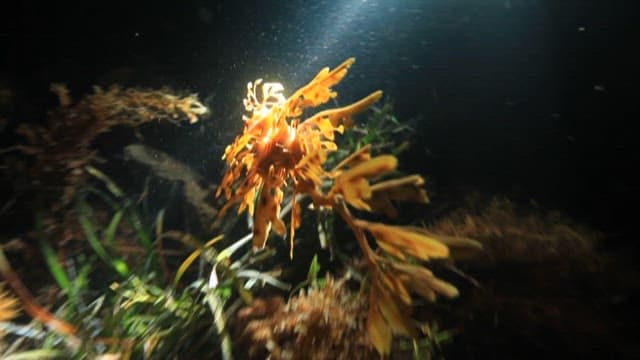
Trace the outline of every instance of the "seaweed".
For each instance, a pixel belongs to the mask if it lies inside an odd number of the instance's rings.
[[[275,297],[263,299],[256,299],[238,312],[237,330],[240,344],[247,349],[248,356],[253,359],[263,359],[269,357],[273,359],[369,359],[375,356],[375,352],[371,347],[366,332],[366,303],[361,302],[358,295],[351,292],[346,285],[346,278],[335,280],[327,274],[322,285],[317,284],[299,292],[285,303],[281,297]]]
[[[62,84],[51,84],[51,90],[58,98],[59,106],[49,112],[44,124],[22,122],[15,131],[27,141],[1,150],[4,154],[16,152],[24,156],[18,160],[12,159],[12,163],[4,167],[22,170],[15,173],[4,173],[11,178],[4,179],[14,188],[13,202],[24,201],[29,197],[25,193],[36,193],[33,200],[38,207],[50,209],[50,216],[46,221],[53,231],[59,232],[60,242],[70,240],[77,231],[70,230],[78,227],[71,223],[74,217],[69,217],[78,191],[92,177],[86,167],[94,165],[99,161],[99,155],[92,145],[98,136],[111,130],[117,126],[125,126],[135,128],[152,121],[169,121],[174,122],[186,119],[191,123],[208,114],[208,109],[200,102],[195,94],[183,96],[175,93],[168,89],[141,89],[131,88],[123,89],[117,86],[113,86],[105,90],[95,85],[92,94],[86,96],[74,103],[67,88]],[[28,175],[26,179],[20,177],[24,174]]]
[[[581,262],[585,267],[595,268],[600,261],[596,246],[603,235],[584,226],[573,224],[568,218],[557,211],[542,211],[536,208],[526,211],[516,205],[513,201],[503,197],[485,198],[478,194],[467,196],[463,205],[431,223],[428,227],[432,232],[457,237],[467,237],[475,239],[482,243],[484,251],[461,255],[465,257],[465,263],[486,266],[509,263],[530,264],[540,264],[561,259]]]

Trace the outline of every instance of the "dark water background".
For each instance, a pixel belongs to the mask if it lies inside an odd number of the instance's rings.
[[[418,138],[405,165],[434,178],[440,194],[456,187],[471,187],[484,192],[512,193],[540,201],[544,207],[558,208],[614,234],[630,230],[636,214],[625,210],[632,195],[637,195],[638,186],[630,175],[635,166],[635,132],[628,131],[637,118],[637,55],[632,54],[638,39],[634,35],[634,9],[632,1],[543,1],[527,0],[473,1],[283,1],[245,2],[241,1],[129,2],[88,2],[74,6],[48,2],[21,1],[14,10],[3,12],[1,76],[16,92],[16,115],[37,118],[53,99],[46,91],[50,82],[66,82],[74,95],[87,92],[92,84],[118,83],[147,86],[167,85],[200,93],[214,110],[207,129],[232,134],[238,129],[245,83],[256,78],[283,82],[289,91],[305,83],[321,66],[334,66],[353,55],[358,61],[339,88],[343,104],[379,88],[395,100],[400,118],[422,116]],[[214,173],[221,146],[212,148],[210,143],[193,143],[193,129],[181,129],[169,147],[181,151],[204,172]]]
[[[488,194],[506,194],[522,201],[534,200],[544,208],[557,209],[608,234],[610,248],[635,260],[637,246],[634,237],[638,183],[632,173],[638,165],[636,132],[630,130],[638,119],[638,61],[637,10],[634,1],[553,0],[309,1],[204,1],[86,2],[74,6],[53,2],[20,1],[0,14],[0,80],[13,90],[13,102],[7,114],[30,120],[41,118],[56,100],[47,90],[51,82],[65,82],[77,97],[95,85],[116,83],[133,86],[166,86],[198,92],[212,109],[212,118],[198,125],[178,127],[149,140],[176,155],[216,182],[221,171],[220,154],[239,128],[246,83],[257,78],[283,82],[288,93],[307,82],[322,66],[334,66],[354,55],[357,60],[347,77],[337,88],[342,105],[380,88],[395,101],[399,118],[421,117],[412,151],[401,159],[403,168],[430,176],[436,203],[472,190]]]

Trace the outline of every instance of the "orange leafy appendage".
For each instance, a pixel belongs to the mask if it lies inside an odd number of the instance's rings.
[[[296,202],[296,194],[308,195],[316,207],[327,207],[340,215],[351,228],[369,265],[371,277],[367,331],[372,344],[381,355],[389,354],[393,333],[417,337],[417,328],[409,316],[412,303],[410,292],[433,302],[438,294],[454,298],[458,293],[455,287],[437,278],[433,273],[417,262],[449,257],[448,239],[427,233],[424,229],[404,226],[394,226],[357,219],[350,212],[350,208],[394,216],[398,214],[392,203],[399,201],[429,202],[423,187],[424,179],[418,174],[369,184],[374,179],[395,171],[398,159],[391,155],[370,156],[371,146],[365,146],[343,160],[331,170],[323,169],[329,153],[337,149],[334,139],[335,132],[341,133],[350,124],[351,116],[366,109],[381,97],[382,91],[377,91],[350,105],[341,108],[324,110],[302,121],[303,109],[318,106],[337,96],[331,87],[341,81],[355,60],[350,58],[334,69],[323,68],[311,82],[286,99],[282,93],[283,87],[278,83],[264,83],[260,80],[248,84],[244,106],[250,115],[244,117],[244,130],[226,150],[224,155],[228,168],[217,190],[217,197],[223,193],[228,201],[219,212],[220,217],[233,205],[239,203],[238,213],[247,210],[254,218],[253,247],[258,250],[264,247],[271,229],[283,237],[287,228],[279,216],[286,187],[292,190],[292,207],[289,227],[290,255],[292,257],[295,231],[300,224],[301,207]],[[367,236],[372,237],[379,248],[376,252],[371,248]],[[323,190],[323,183],[331,184],[330,191]],[[468,240],[466,245],[478,245]]]

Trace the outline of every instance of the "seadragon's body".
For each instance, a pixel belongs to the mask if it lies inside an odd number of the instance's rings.
[[[392,333],[417,337],[417,329],[409,317],[412,301],[409,291],[434,302],[437,294],[453,297],[457,295],[456,287],[441,280],[417,262],[449,257],[449,250],[443,238],[430,234],[419,228],[389,225],[357,219],[350,213],[350,208],[385,214],[395,214],[394,201],[429,202],[426,193],[422,188],[424,181],[420,175],[414,175],[371,183],[382,175],[387,175],[396,170],[397,160],[393,155],[370,156],[371,146],[365,146],[347,157],[332,169],[324,169],[329,154],[337,149],[334,139],[335,132],[342,133],[351,122],[351,116],[368,108],[382,96],[382,91],[376,91],[349,106],[321,111],[306,119],[302,119],[304,109],[320,106],[338,95],[330,88],[341,81],[354,61],[351,57],[334,69],[324,68],[306,85],[287,98],[282,94],[283,88],[279,83],[262,83],[261,79],[247,85],[247,98],[243,101],[248,114],[244,118],[244,129],[226,149],[224,155],[228,168],[217,190],[217,197],[224,193],[227,201],[218,216],[223,215],[232,205],[239,204],[238,214],[246,210],[253,218],[253,247],[258,250],[264,247],[271,230],[284,237],[286,233],[286,225],[279,217],[285,189],[291,190],[292,208],[289,226],[290,256],[293,256],[294,232],[300,224],[301,208],[296,202],[297,195],[309,195],[316,208],[323,207],[333,210],[351,227],[369,265],[371,276],[367,329],[371,342],[381,355],[390,352]],[[369,244],[371,237],[380,249],[375,252]],[[322,184],[329,184],[329,190]]]

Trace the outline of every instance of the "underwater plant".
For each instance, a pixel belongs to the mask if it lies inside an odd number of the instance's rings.
[[[233,205],[238,203],[238,215],[246,210],[253,219],[253,249],[258,250],[264,248],[271,229],[284,238],[287,232],[285,224],[279,217],[286,190],[290,191],[291,213],[288,233],[291,257],[293,256],[295,231],[301,224],[301,197],[309,197],[315,209],[328,209],[339,215],[351,229],[366,259],[370,275],[367,331],[370,342],[382,356],[390,353],[393,333],[417,338],[418,331],[410,316],[412,301],[411,292],[433,302],[438,294],[451,298],[458,296],[457,288],[438,278],[420,262],[450,257],[446,240],[417,227],[401,226],[369,221],[355,217],[351,210],[395,215],[394,201],[429,202],[426,192],[422,187],[424,180],[420,175],[393,177],[398,161],[394,155],[371,155],[371,144],[362,147],[343,159],[331,169],[324,169],[328,156],[337,150],[334,133],[342,133],[351,123],[352,116],[367,109],[382,96],[382,91],[376,91],[348,106],[321,111],[303,120],[304,110],[322,105],[338,95],[331,88],[341,81],[355,60],[351,57],[334,69],[324,68],[306,85],[296,91],[287,99],[283,94],[284,87],[278,83],[263,83],[261,79],[247,85],[247,96],[243,104],[249,114],[243,117],[244,129],[226,149],[223,158],[227,162],[228,168],[217,190],[216,196],[224,195],[227,201],[218,215],[218,219]],[[372,237],[379,249],[375,251],[370,244]]]
[[[60,206],[66,205],[74,200],[75,189],[88,178],[83,166],[93,163],[98,155],[89,147],[97,136],[119,125],[134,127],[153,121],[174,121],[186,118],[192,124],[209,111],[198,99],[196,95],[181,96],[173,93],[167,89],[158,90],[129,88],[125,89],[115,86],[105,90],[96,86],[93,93],[74,103],[71,98],[67,88],[61,84],[52,84],[51,89],[58,97],[59,107],[49,113],[46,125],[42,126],[24,123],[16,131],[27,139],[27,144],[17,145],[13,149],[34,156],[36,160],[34,165],[28,170],[33,179],[63,179],[63,193]]]
[[[218,355],[212,345],[225,334],[214,331],[222,321],[213,317],[214,310],[220,312],[224,302],[220,295],[226,287],[220,286],[212,292],[201,284],[203,280],[199,278],[183,286],[177,282],[185,271],[178,269],[173,282],[163,276],[169,269],[168,253],[162,248],[162,243],[170,239],[191,236],[174,230],[164,230],[162,209],[152,225],[138,211],[138,206],[124,195],[116,183],[110,183],[113,197],[103,197],[114,207],[109,214],[111,218],[90,215],[96,211],[84,198],[76,206],[76,213],[83,228],[87,246],[80,252],[60,258],[54,251],[41,224],[38,232],[44,258],[51,274],[60,290],[55,290],[55,298],[43,299],[30,291],[31,285],[23,281],[18,269],[13,269],[1,245],[0,248],[0,274],[17,297],[13,298],[0,290],[0,336],[6,328],[7,338],[17,345],[3,349],[0,341],[0,358],[72,358],[117,358],[122,359],[141,358],[152,359],[182,356],[201,359],[204,355]],[[9,321],[19,310],[33,319],[29,324],[23,324],[20,318]],[[188,239],[195,246],[199,246],[197,239]],[[206,307],[205,298],[209,304],[212,300],[218,301]],[[119,246],[121,241],[126,243],[126,247]],[[228,281],[225,275],[221,281]]]
[[[74,102],[64,84],[51,84],[51,90],[58,98],[59,106],[48,112],[46,120],[41,124],[23,122],[17,128],[15,132],[25,138],[25,142],[0,150],[0,154],[16,153],[30,157],[29,162],[21,158],[8,166],[21,168],[26,179],[16,178],[13,171],[5,181],[14,189],[13,202],[20,203],[26,192],[36,192],[36,203],[50,210],[53,214],[46,222],[60,233],[59,240],[69,240],[73,235],[75,226],[68,215],[72,213],[78,190],[92,177],[88,168],[99,160],[99,153],[91,147],[98,136],[107,132],[118,126],[127,126],[135,129],[144,124],[154,121],[169,121],[176,122],[185,119],[192,123],[207,115],[209,110],[199,100],[196,94],[180,95],[168,89],[145,89],[112,87],[105,89],[95,86],[92,93]]]
[[[315,285],[293,297],[285,304],[281,297],[273,297],[265,299],[256,299],[238,312],[239,341],[247,350],[248,358],[257,359],[269,358],[274,359],[368,359],[375,357],[375,350],[370,347],[365,329],[366,317],[366,304],[348,290],[345,284],[347,278],[333,279],[328,273],[322,286]]]
[[[201,314],[195,311],[199,294],[195,291],[184,291],[174,297],[174,287],[165,288],[165,278],[156,274],[167,275],[162,244],[162,210],[156,220],[156,237],[152,237],[134,202],[105,174],[93,166],[101,161],[94,141],[101,135],[119,126],[126,126],[137,130],[141,125],[154,121],[176,122],[186,120],[193,124],[209,112],[194,94],[182,95],[167,89],[147,89],[111,87],[106,90],[95,86],[92,93],[73,102],[65,85],[53,84],[50,89],[58,98],[59,105],[48,113],[45,123],[19,123],[15,132],[25,138],[23,142],[1,150],[3,166],[16,165],[22,170],[4,174],[2,180],[15,189],[11,196],[22,201],[9,201],[8,206],[24,204],[24,199],[34,200],[28,209],[35,215],[34,228],[12,241],[29,246],[29,241],[38,242],[49,270],[60,290],[52,290],[51,298],[44,300],[32,293],[30,284],[22,280],[20,269],[13,269],[9,263],[22,264],[4,242],[0,246],[0,273],[19,301],[0,291],[0,332],[5,329],[8,338],[21,340],[0,353],[1,358],[29,347],[40,348],[34,358],[69,355],[91,356],[111,350],[119,351],[125,359],[127,353],[139,351],[144,343],[144,354],[164,351],[164,346],[178,350],[164,335],[178,333],[184,336],[209,325],[205,316],[200,316],[198,322],[191,319]],[[129,286],[152,293],[157,309],[125,308],[116,302],[128,296]],[[28,325],[8,321],[18,308],[34,320]],[[120,279],[118,289],[88,287],[106,279]],[[146,316],[145,311],[155,312],[141,331],[128,325]],[[92,181],[93,177],[101,181],[105,189],[98,189]],[[182,315],[182,305],[190,308],[189,317]],[[88,204],[99,198],[104,201],[95,207]],[[151,334],[154,338],[153,347],[146,343]],[[139,252],[145,256],[131,256],[130,252]],[[82,240],[69,245],[64,240]],[[26,155],[14,159],[11,154]],[[179,327],[188,323],[188,331]],[[106,350],[107,343],[116,349]],[[102,336],[87,336],[88,332]],[[103,268],[98,259],[108,266]],[[92,298],[98,292],[101,296]]]
[[[4,284],[0,284],[0,321],[4,321],[9,320],[17,316],[19,312],[18,307],[18,300],[12,297],[9,293],[4,290]],[[3,334],[0,330],[0,336]]]
[[[3,323],[12,319],[16,317],[19,313],[19,305],[18,300],[9,293],[4,290],[4,284],[0,282],[0,323]],[[3,341],[5,333],[0,326],[0,354],[6,346]]]
[[[465,263],[484,265],[510,263],[548,264],[552,261],[562,259],[566,262],[575,261],[586,267],[592,267],[598,264],[601,255],[597,249],[597,244],[602,235],[593,230],[575,223],[558,211],[542,211],[536,208],[526,209],[506,197],[484,197],[479,194],[472,194],[465,199],[462,205],[448,213],[445,217],[439,218],[429,225],[430,230],[439,234],[461,237],[470,237],[477,240],[483,244],[483,252],[471,254],[465,258]]]

